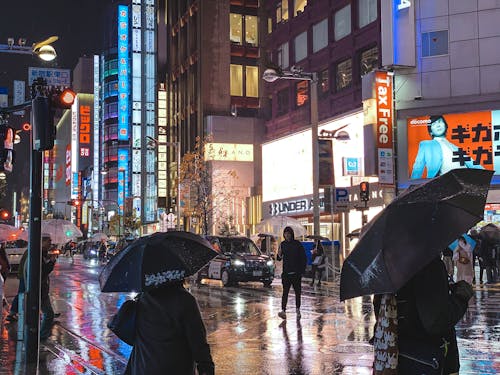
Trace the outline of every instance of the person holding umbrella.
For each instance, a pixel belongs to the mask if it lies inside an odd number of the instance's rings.
[[[279,318],[286,319],[286,308],[290,289],[292,285],[293,287],[295,294],[296,319],[301,319],[300,307],[301,305],[301,284],[302,276],[305,271],[307,260],[305,250],[301,243],[294,238],[294,230],[290,227],[285,227],[283,233],[285,240],[281,242],[276,259],[279,261],[283,260],[283,269],[282,276],[283,292],[281,304],[283,309],[278,314]]]
[[[135,319],[133,323],[133,348],[124,374],[130,375],[155,374],[194,374],[196,367],[198,375],[214,375],[214,366],[204,324],[195,297],[184,288],[184,280],[197,272],[218,254],[206,239],[188,232],[173,232],[155,233],[136,240],[111,259],[104,268],[99,277],[102,292],[123,292],[138,291],[142,292],[135,304]]]

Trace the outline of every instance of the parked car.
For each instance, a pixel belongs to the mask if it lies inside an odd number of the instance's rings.
[[[242,237],[206,236],[207,239],[220,254],[208,263],[209,264],[199,271],[197,279],[200,283],[203,278],[216,279],[221,280],[224,286],[236,285],[238,282],[255,281],[262,282],[266,288],[270,286],[274,278],[275,265],[273,260],[270,256],[262,254],[260,250],[250,238]]]
[[[5,250],[11,267],[11,272],[17,272],[18,266],[19,268],[20,261],[24,253],[27,249],[27,245],[28,245],[27,241],[19,239],[20,240],[6,242]]]

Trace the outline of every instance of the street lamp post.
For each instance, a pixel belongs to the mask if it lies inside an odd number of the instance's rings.
[[[267,82],[272,83],[279,79],[294,80],[306,80],[310,82],[310,95],[311,99],[310,104],[310,115],[312,138],[312,166],[313,200],[312,204],[313,208],[313,231],[314,235],[320,235],[320,209],[319,186],[319,157],[318,134],[318,103],[317,90],[318,80],[316,72],[311,73],[303,72],[301,67],[292,66],[290,71],[277,70],[270,68],[265,70],[262,78]]]
[[[176,206],[177,226],[177,230],[181,231],[180,214],[181,205],[180,202],[180,169],[181,157],[180,142],[162,142],[150,136],[146,136],[146,138],[153,142],[156,145],[163,145],[173,147],[175,147],[176,151],[176,155],[177,179],[177,191]]]

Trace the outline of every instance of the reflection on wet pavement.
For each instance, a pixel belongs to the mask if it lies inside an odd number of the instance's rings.
[[[191,287],[191,291],[197,298],[206,326],[217,374],[270,374],[274,375],[297,374],[371,374],[372,348],[368,341],[373,332],[374,320],[371,297],[356,298],[343,303],[339,302],[338,288],[331,284],[315,289],[305,286],[302,302],[302,319],[296,320],[293,292],[290,297],[287,320],[278,319],[281,300],[281,286],[278,278],[271,289],[263,288],[261,284],[242,284],[238,287],[223,288],[219,283]],[[41,345],[40,374],[119,374],[124,371],[131,348],[116,337],[105,325],[126,299],[133,298],[132,294],[100,293],[97,278],[101,266],[96,262],[83,260],[77,256],[74,263],[61,257],[52,276],[51,294],[55,311],[62,313],[53,329],[53,335]],[[466,317],[456,326],[462,363],[461,374],[500,374],[500,285],[484,287],[478,286]],[[0,374],[15,373],[15,325],[5,325],[1,331],[0,358]],[[12,285],[10,297],[14,295],[17,285]]]

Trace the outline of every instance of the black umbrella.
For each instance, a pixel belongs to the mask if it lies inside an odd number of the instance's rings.
[[[350,255],[346,259],[342,268],[340,286],[340,300],[371,294],[392,293],[399,289],[417,272],[432,260],[448,245],[475,224],[483,219],[485,203],[493,171],[474,169],[455,169],[413,189],[405,191],[392,202],[365,227],[364,233]]]
[[[496,225],[492,223],[490,223],[481,228],[481,229],[479,234],[481,239],[485,240],[491,244],[495,244],[500,243],[500,228]]]
[[[101,292],[119,292],[144,291],[172,282],[179,281],[197,272],[213,258],[218,255],[208,241],[201,237],[192,233],[175,231],[169,232],[156,233],[139,239],[133,242],[111,259],[102,271],[99,277]]]

